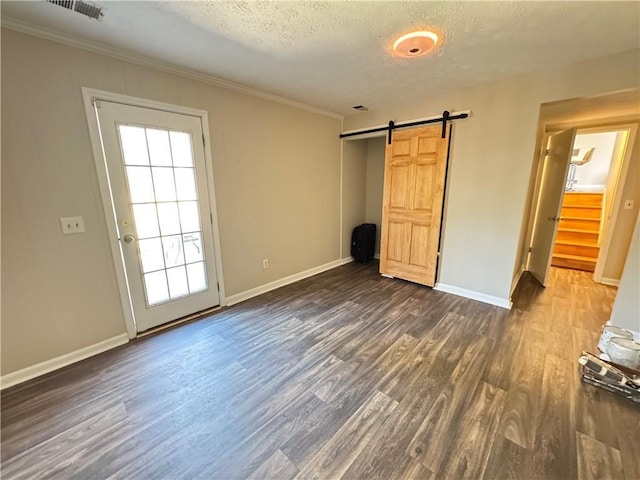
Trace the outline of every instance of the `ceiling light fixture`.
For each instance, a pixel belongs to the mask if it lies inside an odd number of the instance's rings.
[[[430,31],[417,31],[403,35],[394,42],[393,49],[399,56],[406,57],[416,57],[424,55],[433,50],[437,43],[439,38],[438,35]]]

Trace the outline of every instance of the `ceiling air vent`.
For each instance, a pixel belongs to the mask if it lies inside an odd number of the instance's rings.
[[[362,105],[355,105],[357,106],[353,106],[352,108],[359,111],[368,111],[368,108]]]
[[[93,19],[100,20],[103,15],[102,8],[80,0],[46,0],[47,2],[81,14]]]

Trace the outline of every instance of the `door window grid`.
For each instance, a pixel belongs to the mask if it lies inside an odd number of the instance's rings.
[[[119,130],[131,203],[136,223],[141,272],[143,276],[147,305],[151,306],[206,290],[207,284],[202,238],[192,153],[191,137],[189,133],[123,125],[119,125]],[[169,262],[171,254],[174,260]]]

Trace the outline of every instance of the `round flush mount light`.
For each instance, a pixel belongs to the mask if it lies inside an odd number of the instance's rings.
[[[438,35],[430,31],[418,31],[403,35],[394,42],[393,49],[399,56],[406,57],[416,57],[424,55],[433,50],[438,41]]]

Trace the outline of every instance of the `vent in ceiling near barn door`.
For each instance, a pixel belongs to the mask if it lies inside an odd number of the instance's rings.
[[[101,20],[104,14],[101,7],[85,2],[81,0],[46,0],[47,2],[61,7],[78,13],[97,20]]]

